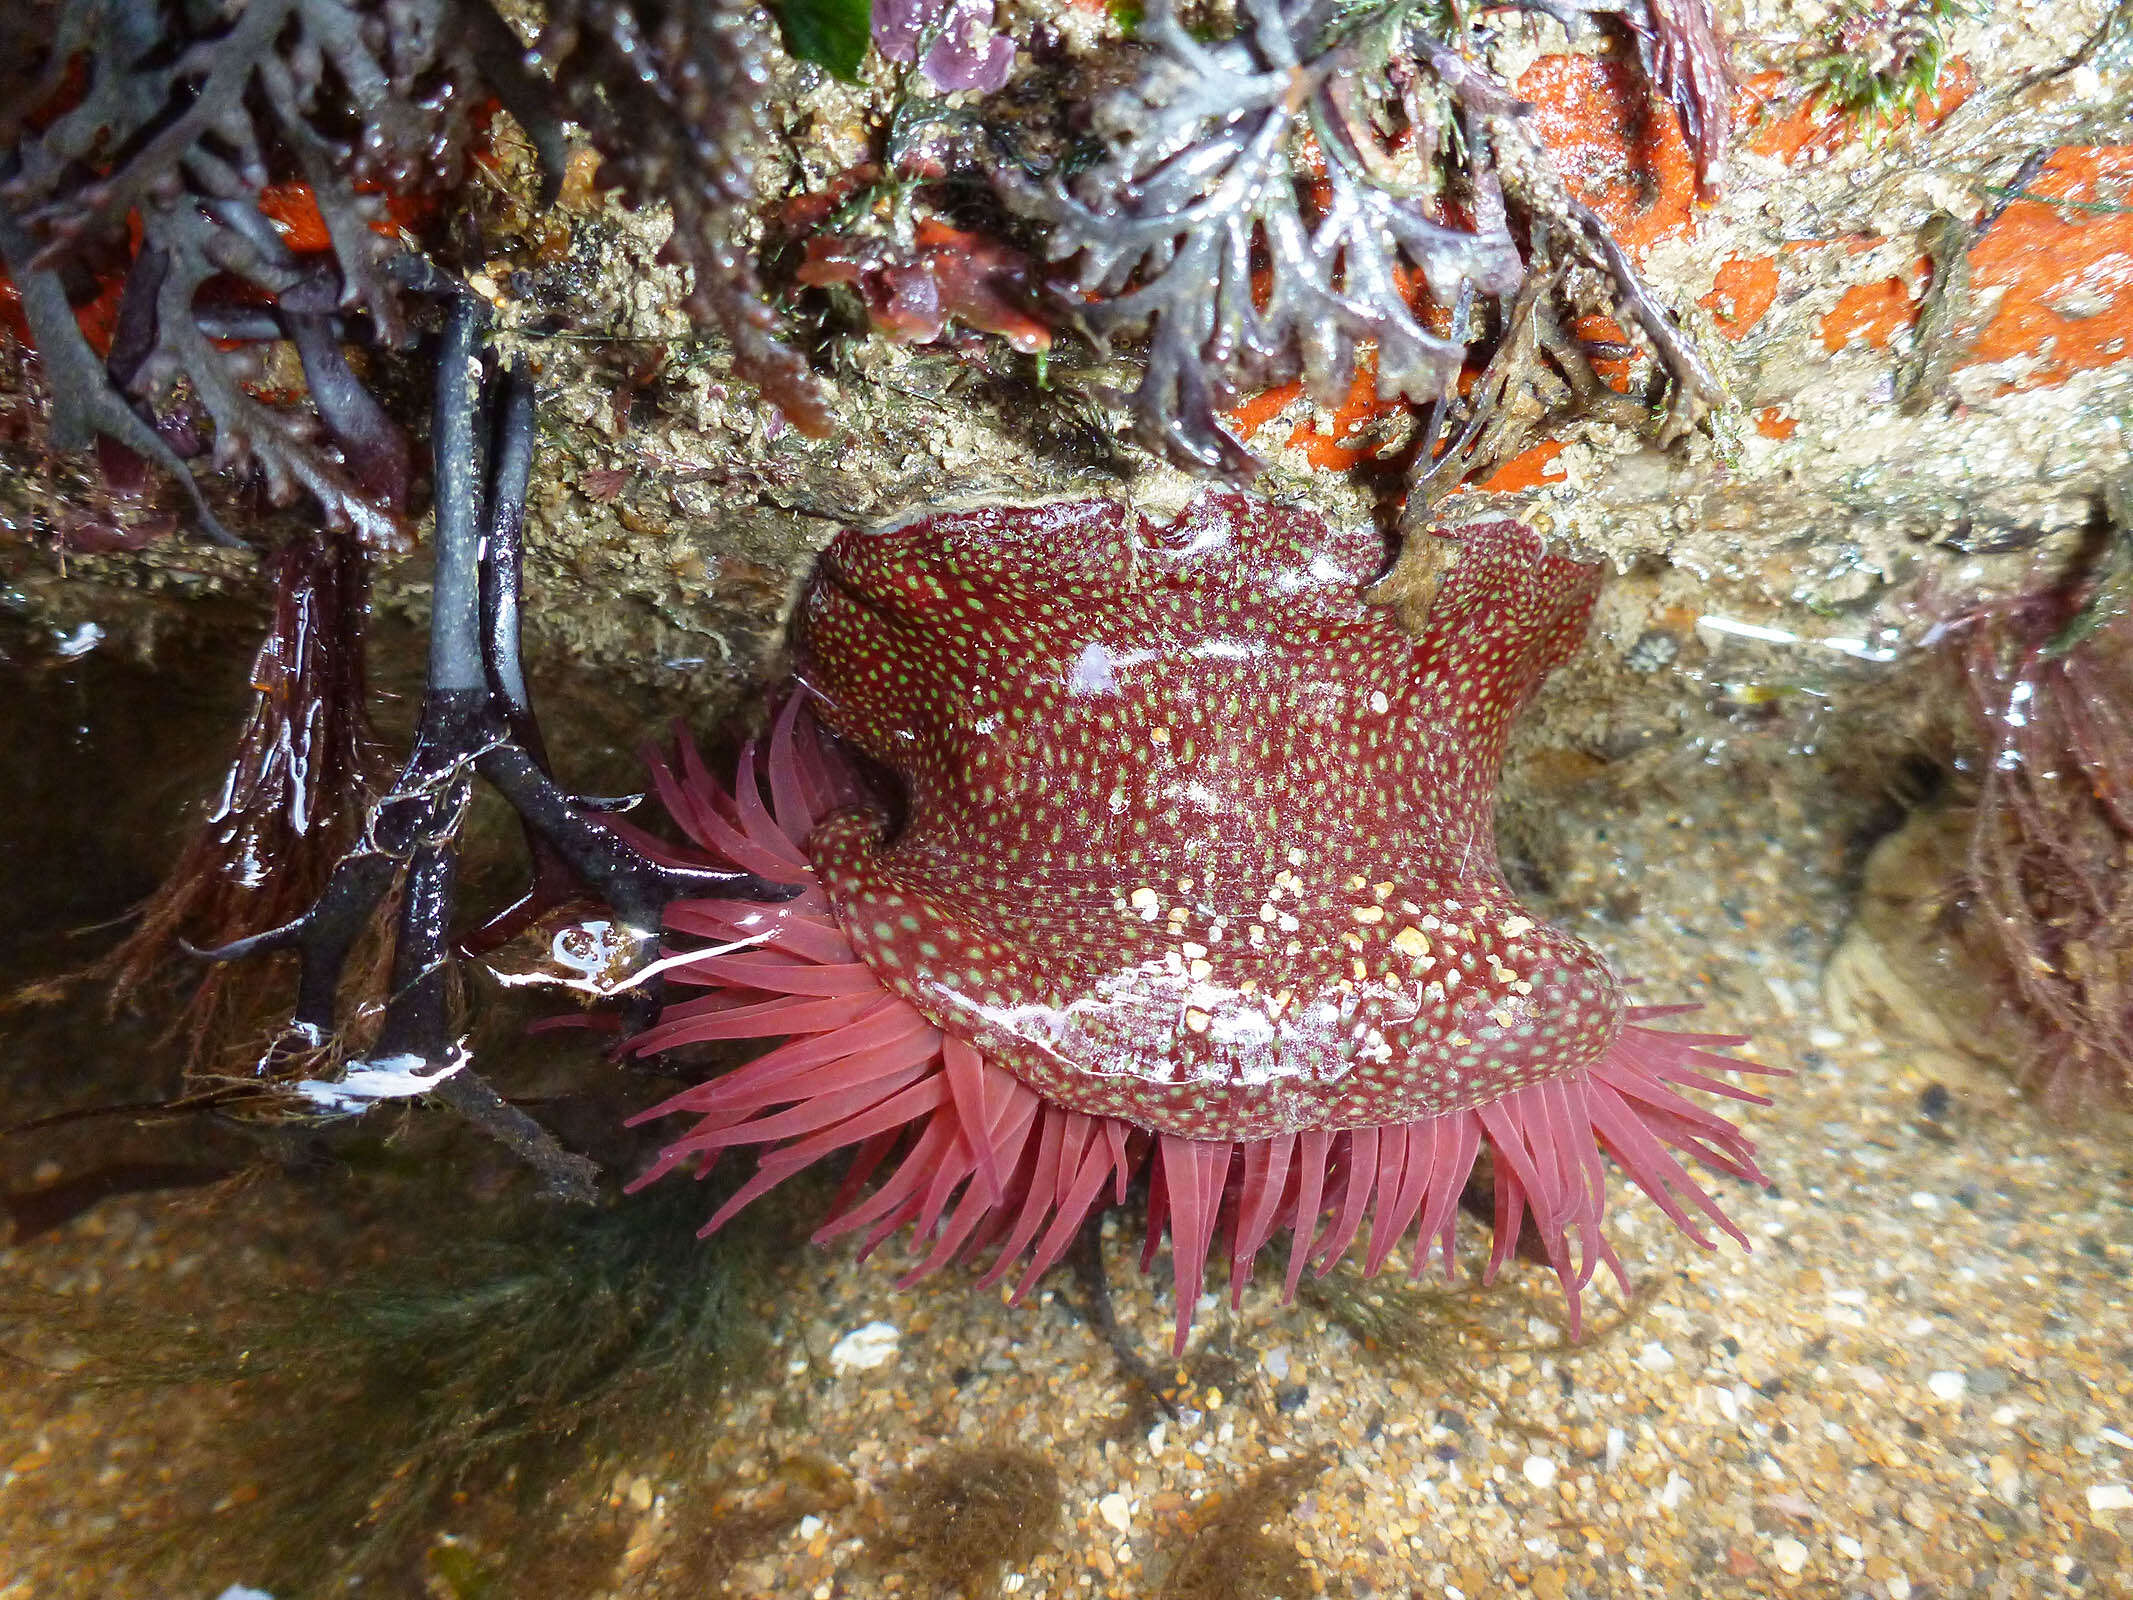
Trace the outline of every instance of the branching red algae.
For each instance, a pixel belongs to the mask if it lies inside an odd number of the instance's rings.
[[[1978,608],[1949,627],[1949,644],[1982,741],[1967,863],[1958,889],[1974,901],[1969,913],[2003,957],[2009,999],[2032,1039],[2017,1069],[2023,1081],[2062,1108],[2099,1093],[2121,1096],[2133,1085],[2133,619],[2124,597],[2133,551],[2119,532],[2104,571],[2077,588],[2057,588]]]

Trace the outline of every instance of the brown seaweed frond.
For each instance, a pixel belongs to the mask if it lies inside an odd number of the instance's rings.
[[[675,1578],[687,1584],[691,1592],[714,1596],[724,1591],[729,1576],[738,1563],[764,1554],[805,1517],[829,1514],[849,1506],[856,1495],[848,1470],[819,1454],[801,1453],[782,1458],[772,1466],[767,1484],[753,1494],[736,1483],[714,1484],[682,1499],[673,1517],[675,1532],[657,1560],[646,1565],[625,1593],[662,1592],[662,1579]]]
[[[756,1310],[770,1268],[797,1242],[786,1231],[761,1227],[705,1245],[695,1237],[693,1197],[563,1213],[468,1205],[450,1163],[433,1163],[437,1181],[397,1195],[375,1259],[320,1284],[236,1282],[210,1319],[177,1312],[150,1292],[134,1297],[0,1289],[0,1358],[11,1382],[36,1381],[50,1346],[71,1347],[75,1357],[50,1382],[131,1391],[149,1409],[194,1384],[237,1395],[221,1438],[208,1437],[192,1469],[253,1484],[256,1499],[245,1517],[202,1512],[150,1559],[178,1569],[158,1594],[215,1593],[192,1565],[207,1557],[252,1573],[275,1594],[422,1593],[409,1575],[439,1523],[498,1525],[509,1584],[487,1571],[488,1593],[591,1593],[594,1587],[540,1589],[526,1574],[559,1540],[552,1492],[599,1462],[671,1459],[709,1424],[729,1386],[762,1376],[768,1349]]]
[[[1308,1562],[1292,1544],[1286,1543],[1266,1531],[1269,1525],[1288,1516],[1333,1462],[1329,1453],[1316,1451],[1294,1459],[1268,1463],[1225,1494],[1207,1496],[1194,1510],[1198,1526],[1160,1592],[1162,1600],[1307,1600],[1320,1592]]]
[[[667,201],[678,221],[670,252],[694,272],[689,311],[731,337],[737,367],[808,433],[828,431],[827,398],[762,298],[746,236],[773,49],[762,13],[736,0],[558,0],[540,47],[556,81],[533,72],[525,46],[487,0],[236,0],[220,7],[161,0],[62,0],[28,32],[38,64],[16,119],[0,115],[0,244],[53,395],[53,442],[67,450],[102,439],[171,472],[189,492],[204,530],[226,540],[186,464],[211,450],[214,467],[255,471],[276,504],[308,492],[330,523],[381,549],[404,546],[413,452],[348,358],[351,341],[398,349],[408,343],[410,287],[439,282],[394,217],[389,202],[456,191],[493,101],[526,130],[553,194],[566,162],[565,117],[585,125],[633,201]],[[109,352],[94,348],[73,315],[84,286],[116,260],[124,282]],[[328,247],[299,254],[274,218],[291,193],[315,203]],[[286,342],[302,367],[302,396],[270,398],[267,354]]]
[[[2133,588],[2133,544],[2120,532],[2106,570],[2082,584],[1981,607],[1950,627],[1950,644],[1982,746],[1967,867],[1961,887],[2002,955],[2010,1000],[2030,1036],[2020,1078],[2061,1110],[2101,1093],[2122,1097],[2133,1085],[2133,613],[2122,591]]]
[[[1726,43],[1708,0],[1573,0],[1565,6],[1529,0],[1530,8],[1558,14],[1612,14],[1634,39],[1643,75],[1659,99],[1673,107],[1697,162],[1700,188],[1708,195],[1720,181],[1733,128],[1735,76],[1728,60]]]
[[[183,946],[211,947],[290,920],[317,897],[335,861],[346,851],[377,787],[378,755],[368,722],[363,623],[368,595],[368,559],[352,542],[318,533],[296,537],[267,559],[274,600],[271,622],[252,667],[253,703],[223,784],[207,819],[144,908],[131,935],[100,964],[116,1007],[164,972]],[[200,967],[197,985],[172,1030],[184,1037],[195,1069],[228,1024],[253,1021],[280,986],[272,968]]]
[[[1636,430],[1650,419],[1645,404],[1608,386],[1596,369],[1585,346],[1563,327],[1556,300],[1566,271],[1539,252],[1525,283],[1503,317],[1497,344],[1468,393],[1433,412],[1414,465],[1402,526],[1411,532],[1426,527],[1435,506],[1462,483],[1522,451],[1556,425],[1575,420],[1598,419]],[[1446,416],[1457,419],[1449,436],[1440,435]]]
[[[926,1586],[918,1594],[979,1600],[996,1592],[1004,1572],[1027,1565],[1049,1544],[1061,1518],[1062,1494],[1058,1474],[1049,1462],[1027,1451],[1004,1447],[976,1447],[942,1452],[901,1476],[886,1488],[884,1497],[890,1523],[883,1536],[884,1546],[909,1554]]]

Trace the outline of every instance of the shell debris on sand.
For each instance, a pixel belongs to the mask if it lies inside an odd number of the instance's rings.
[[[829,1365],[838,1375],[875,1370],[894,1360],[899,1350],[900,1331],[894,1324],[875,1320],[840,1337],[828,1352]]]

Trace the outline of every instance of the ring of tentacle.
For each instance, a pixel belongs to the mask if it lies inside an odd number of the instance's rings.
[[[1292,1296],[1307,1267],[1323,1274],[1361,1242],[1363,1270],[1373,1274],[1410,1235],[1415,1277],[1437,1250],[1451,1270],[1460,1199],[1484,1149],[1493,1163],[1494,1239],[1485,1275],[1492,1280],[1529,1227],[1565,1289],[1575,1336],[1581,1292],[1601,1262],[1623,1275],[1601,1226],[1607,1206],[1605,1152],[1687,1236],[1708,1248],[1706,1226],[1748,1244],[1682,1158],[1729,1177],[1764,1183],[1750,1141],[1725,1117],[1679,1092],[1688,1088],[1755,1105],[1768,1102],[1720,1074],[1770,1071],[1725,1053],[1744,1037],[1659,1030],[1648,1024],[1695,1006],[1634,1006],[1614,1043],[1590,1066],[1515,1090],[1485,1105],[1395,1124],[1231,1140],[1182,1137],[1056,1106],[882,985],[842,932],[805,849],[818,824],[859,798],[853,780],[796,695],[777,718],[766,751],[744,747],[731,788],[716,780],[684,736],[675,766],[655,756],[651,767],[662,800],[692,844],[712,860],[805,888],[783,905],[700,899],[669,908],[667,933],[710,942],[669,971],[669,981],[708,992],[674,1004],[630,1046],[639,1055],[714,1041],[783,1038],[770,1052],[650,1108],[635,1120],[693,1116],[636,1186],[680,1168],[705,1176],[725,1150],[755,1148],[758,1167],[705,1224],[706,1235],[793,1174],[848,1150],[851,1164],[817,1241],[860,1233],[865,1254],[907,1227],[920,1255],[906,1282],[990,1250],[983,1286],[1017,1275],[1018,1301],[1061,1256],[1103,1196],[1122,1202],[1138,1169],[1150,1169],[1145,1268],[1168,1233],[1177,1283],[1176,1342],[1182,1352],[1212,1253],[1227,1250],[1233,1304],[1276,1233],[1289,1231],[1284,1291]]]

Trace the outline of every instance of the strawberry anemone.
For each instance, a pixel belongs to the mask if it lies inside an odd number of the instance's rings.
[[[670,980],[708,992],[669,1005],[635,1051],[780,1036],[784,1043],[643,1113],[694,1118],[639,1182],[752,1147],[757,1169],[710,1218],[707,1234],[789,1176],[847,1150],[851,1165],[819,1240],[859,1233],[867,1251],[908,1227],[920,1276],[991,1249],[985,1285],[1019,1272],[1018,1297],[1064,1254],[1087,1217],[1147,1169],[1147,1264],[1170,1237],[1182,1352],[1211,1253],[1227,1249],[1233,1301],[1277,1232],[1288,1231],[1285,1291],[1356,1247],[1372,1273],[1409,1237],[1415,1275],[1438,1248],[1450,1270],[1459,1203],[1486,1151],[1494,1213],[1492,1278],[1528,1233],[1564,1285],[1575,1335],[1580,1292],[1601,1263],[1623,1274],[1604,1233],[1608,1156],[1699,1245],[1709,1227],[1748,1243],[1683,1161],[1761,1183],[1750,1140],[1684,1089],[1767,1104],[1722,1074],[1769,1070],[1726,1053],[1745,1039],[1651,1027],[1694,1006],[1629,1006],[1600,955],[1520,908],[1496,863],[1492,806],[1511,720],[1583,636],[1599,575],[1512,521],[1466,528],[1418,627],[1364,598],[1385,554],[1376,538],[1241,494],[1205,494],[1167,526],[1108,499],[941,511],[833,541],[801,605],[798,682],[763,749],[744,747],[732,786],[717,781],[687,740],[654,779],[679,828],[713,861],[804,888],[782,905],[694,899],[668,907],[668,933],[709,943],[671,960]]]

